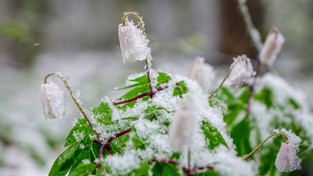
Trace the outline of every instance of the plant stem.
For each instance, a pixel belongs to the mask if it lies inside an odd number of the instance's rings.
[[[285,134],[281,132],[277,133],[278,132],[273,132],[271,135],[266,138],[255,148],[248,154],[244,155],[244,160],[246,160],[260,148],[266,143],[269,139],[278,135],[283,135],[287,140],[288,138],[289,137]]]
[[[131,128],[127,129],[113,135],[104,143],[101,141],[99,140],[95,141],[101,144],[101,146],[98,158],[98,163],[96,165],[97,168],[101,167],[100,166],[100,161],[103,155],[105,149],[109,148],[110,147],[110,143],[117,138],[126,134],[130,132],[131,130]]]
[[[147,96],[151,96],[150,97],[154,95],[157,91],[161,91],[169,87],[167,86],[163,86],[165,87],[160,87],[156,88],[156,91],[149,92],[145,92],[136,96],[132,98],[116,102],[112,103],[115,105],[118,105],[128,103],[134,101],[135,101],[140,98]]]
[[[152,93],[153,93],[153,88],[152,87],[151,80],[150,71],[151,63],[146,57],[145,62],[146,73],[147,75],[148,83],[151,94]],[[150,98],[152,98],[154,94],[152,94],[150,96]]]
[[[263,44],[262,45],[260,34],[260,32],[254,27],[249,10],[246,4],[246,0],[237,0],[238,4],[239,7],[238,7],[241,14],[243,18],[244,22],[246,26],[246,28],[253,43],[256,49],[257,49],[259,53],[261,49]]]
[[[49,75],[48,73],[44,79],[44,83],[46,84],[48,80],[49,77],[51,76],[55,76],[61,79],[63,82],[70,95],[71,98],[74,102],[77,107],[84,117],[88,124],[91,128],[92,130],[96,135],[98,139],[100,138],[100,134],[96,131],[87,115],[87,114],[83,109],[79,102],[74,95],[72,90],[67,81],[62,75],[55,73],[49,73]]]
[[[137,22],[143,33],[145,32],[144,23],[142,19],[137,12],[125,12],[122,18],[122,25],[125,26],[126,24],[126,20],[128,16],[134,16],[136,18]]]
[[[254,149],[248,154],[244,156],[245,161],[247,159],[253,154],[261,147],[271,138],[277,135],[277,133],[273,133],[265,139]]]
[[[233,68],[234,67],[230,68],[225,76],[219,85],[213,92],[209,97],[209,100],[213,98],[218,91],[223,85],[224,83],[231,73],[233,69]]]

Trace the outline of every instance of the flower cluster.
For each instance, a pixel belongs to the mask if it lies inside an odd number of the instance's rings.
[[[80,111],[83,117],[78,120],[66,139],[65,147],[68,147],[54,162],[49,175],[114,175],[228,175],[241,176],[285,172],[291,172],[301,168],[301,160],[298,156],[301,140],[297,135],[308,139],[307,144],[312,144],[313,139],[308,138],[309,131],[308,127],[313,124],[313,120],[306,120],[307,124],[298,123],[295,119],[282,119],[277,111],[282,111],[283,116],[294,116],[296,113],[290,113],[283,107],[290,107],[298,113],[304,111],[303,104],[299,99],[288,94],[284,100],[276,101],[283,91],[261,84],[266,77],[254,78],[255,74],[250,60],[246,55],[236,56],[226,75],[215,90],[211,92],[214,76],[213,67],[206,63],[204,58],[196,57],[190,70],[189,78],[169,73],[154,71],[151,67],[151,50],[148,46],[149,42],[144,31],[144,24],[141,17],[136,12],[128,12],[123,15],[122,22],[118,28],[118,33],[123,61],[145,61],[146,69],[144,73],[134,74],[127,79],[127,86],[117,88],[129,91],[115,101],[108,97],[104,98],[99,106],[86,111],[82,108],[77,96],[75,96],[66,79],[59,74],[50,73],[46,76],[40,90],[40,94],[45,117],[50,119],[64,116],[64,91],[54,82],[47,79],[51,76],[56,76],[62,80],[72,99]],[[267,39],[260,55],[260,61],[264,64],[270,64],[275,60],[283,42],[280,35],[275,32],[276,37],[271,35]],[[284,128],[272,131],[276,126],[296,129],[300,132],[296,134]],[[134,16],[138,21],[138,26],[129,20],[127,16]],[[231,86],[223,84],[228,79]],[[311,150],[310,146],[304,145],[302,147]],[[259,150],[261,154],[251,156]],[[251,162],[252,158],[260,162]],[[267,147],[271,150],[260,150]],[[274,142],[268,140],[275,137]],[[277,169],[268,165],[275,165]]]

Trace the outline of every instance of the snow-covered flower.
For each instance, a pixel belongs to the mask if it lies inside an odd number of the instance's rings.
[[[138,61],[142,61],[146,59],[151,59],[151,50],[148,46],[149,41],[146,36],[144,32],[139,27],[139,26],[134,24],[133,21],[129,21],[126,17],[126,20],[125,25],[121,24],[118,27],[118,33],[120,46],[123,60],[124,64],[127,61],[133,62]]]
[[[199,84],[205,92],[209,92],[210,88],[212,87],[213,81],[215,77],[215,73],[212,66],[204,62],[204,58],[200,57],[196,57],[193,62],[193,64],[190,71],[190,75],[189,75],[191,79],[195,79]]]
[[[51,81],[44,84],[41,84],[40,91],[40,95],[42,107],[44,114],[45,118],[48,119],[60,118],[64,117],[65,113],[64,107],[65,105],[65,100],[64,91],[54,82]]]
[[[249,58],[246,55],[242,55],[235,58],[234,57],[234,61],[230,67],[230,70],[232,70],[228,78],[232,86],[236,86],[247,82],[248,79],[255,75],[255,73],[253,69],[253,67]]]
[[[299,152],[299,147],[301,140],[298,136],[295,135],[292,131],[284,129],[276,129],[272,132],[279,134],[279,133],[282,134],[287,137],[287,143],[283,143],[281,146],[276,158],[275,163],[276,168],[281,172],[288,172],[302,168],[301,167],[301,160],[297,155],[298,150]]]
[[[276,158],[275,163],[275,165],[279,172],[290,172],[301,168],[300,167],[301,160],[297,155],[298,148],[295,145],[287,143],[283,143],[281,146]]]
[[[264,44],[260,52],[259,59],[262,64],[272,65],[272,64],[276,59],[281,49],[283,44],[284,44],[285,40],[282,34],[275,28],[269,32],[266,39]]]
[[[171,146],[174,150],[183,151],[184,151],[190,146],[192,141],[192,137],[195,132],[196,128],[196,117],[191,109],[192,109],[192,107],[187,105],[180,109],[176,110],[172,121],[170,125],[169,132],[169,142]],[[191,97],[187,97],[184,101],[185,104],[190,104],[190,102],[185,102],[187,101],[191,101]]]

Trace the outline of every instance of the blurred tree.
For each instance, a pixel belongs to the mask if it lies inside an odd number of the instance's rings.
[[[0,24],[0,37],[1,35],[0,43],[3,47],[3,51],[7,56],[9,58],[8,63],[18,67],[26,67],[32,64],[36,55],[39,50],[40,40],[42,36],[41,28],[43,24],[46,11],[47,11],[46,1],[36,0],[21,1],[19,0],[6,0],[1,4],[4,6],[5,10],[2,15],[3,15]]]
[[[229,54],[231,59],[235,55],[245,53],[249,57],[256,60],[257,52],[252,43],[245,26],[243,19],[240,14],[238,10],[237,0],[231,0],[229,1],[218,1],[220,10],[220,25],[219,23],[221,34],[220,32],[219,47],[221,52],[224,53]],[[262,5],[261,0],[254,0],[252,1],[247,1],[247,3],[252,20],[254,24],[257,29],[261,29],[264,22],[264,9]],[[223,60],[220,61],[223,62]]]

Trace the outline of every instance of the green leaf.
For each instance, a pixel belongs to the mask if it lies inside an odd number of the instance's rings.
[[[251,145],[250,142],[250,123],[249,118],[246,117],[233,127],[230,134],[233,139],[234,143],[236,146],[238,155],[241,156],[248,153],[252,151]]]
[[[67,173],[70,169],[73,163],[74,155],[78,148],[79,144],[80,143],[75,143],[66,149],[55,161],[49,173],[49,176],[56,176],[54,175],[62,176],[67,174]]]
[[[163,72],[159,72],[158,75],[158,80],[157,78],[158,81],[157,86],[159,86],[170,81],[171,79],[171,77],[167,74]]]
[[[213,170],[207,170],[197,173],[193,174],[193,176],[220,176],[220,175],[217,171]]]
[[[271,89],[267,87],[265,87],[259,92],[258,92],[254,95],[254,99],[259,101],[266,105],[267,108],[270,108],[274,106],[274,97],[273,93]]]
[[[103,101],[100,105],[92,110],[93,113],[96,117],[98,122],[99,122],[105,125],[109,125],[113,124],[111,116],[112,116],[112,110],[109,105],[108,103],[104,102]]]
[[[133,98],[140,94],[147,92],[151,91],[150,90],[149,85],[148,84],[142,85],[141,85],[134,88],[129,91],[117,100],[125,100]],[[125,103],[123,107],[131,107],[137,102],[135,101],[131,101],[133,102]],[[146,96],[140,99],[145,100],[149,98],[149,96]]]
[[[207,140],[206,140],[208,144],[208,147],[212,150],[220,144],[222,144],[227,147],[228,147],[226,142],[223,137],[220,133],[217,128],[212,125],[209,121],[203,121],[201,125],[201,128]]]
[[[144,142],[145,141],[141,139],[137,134],[136,132],[134,136],[132,139],[132,141],[136,149],[145,149],[146,147]]]
[[[159,162],[155,163],[155,164],[152,169],[152,175],[155,176],[173,176],[177,175],[177,176],[181,175],[179,173],[179,169],[176,165],[167,163]]]
[[[126,147],[126,143],[130,138],[130,136],[128,132],[127,134],[125,134],[117,138],[110,143],[110,145],[113,151],[117,153],[122,154],[124,150],[125,145]]]
[[[178,82],[177,82],[173,92],[173,96],[180,96],[178,97],[182,98],[182,95],[187,93],[188,92],[188,88],[185,82],[186,81],[180,81]]]
[[[132,82],[135,84],[131,84],[127,86],[115,88],[115,90],[122,90],[132,88],[146,84],[148,84],[148,81],[146,73],[145,75],[140,76],[136,78],[135,78],[127,81]]]
[[[89,163],[83,164],[85,163],[80,163],[76,168],[70,171],[69,176],[86,176],[90,175],[94,170],[95,172],[96,166],[94,163]]]
[[[79,141],[75,138],[75,134],[79,134],[83,137],[82,138],[81,140],[85,140],[83,139],[88,138],[89,140],[89,135],[94,133],[91,128],[87,122],[84,118],[80,118],[82,119],[79,119],[68,135],[66,139],[65,146],[66,147],[73,144]]]
[[[299,109],[301,107],[298,102],[294,99],[293,98],[289,98],[288,102],[289,100],[289,104],[291,104],[295,109]]]
[[[149,165],[148,161],[145,161],[141,163],[139,168],[134,170],[129,174],[132,176],[148,176],[149,174]]]

